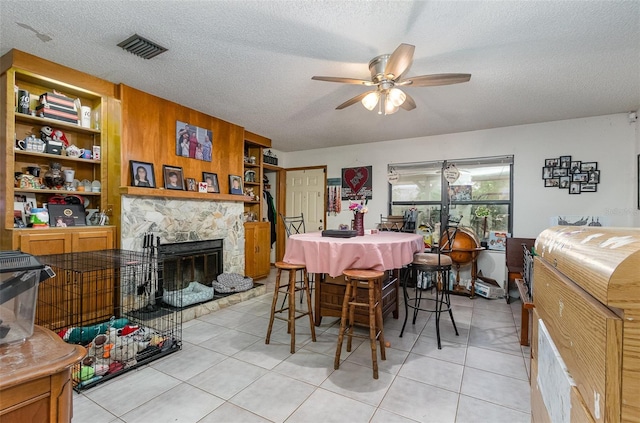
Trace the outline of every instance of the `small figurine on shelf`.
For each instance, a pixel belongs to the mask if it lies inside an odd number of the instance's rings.
[[[59,163],[55,162],[50,164],[50,168],[45,174],[44,178],[46,186],[50,189],[61,189],[65,181],[65,179],[61,169],[61,164]]]
[[[66,136],[62,130],[57,129],[53,129],[51,136],[53,140],[54,141],[61,142],[64,146],[65,148],[69,146],[69,142],[66,137]]]
[[[53,132],[53,128],[49,126],[43,126],[40,131],[40,139],[44,142],[46,143],[54,139],[52,137]]]

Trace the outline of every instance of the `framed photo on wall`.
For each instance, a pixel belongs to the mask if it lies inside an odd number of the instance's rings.
[[[569,190],[569,194],[580,194],[581,192],[581,182],[573,181],[570,183]]]
[[[145,162],[130,160],[131,186],[141,187],[154,188],[156,187],[153,164]]]
[[[178,156],[201,160],[211,162],[212,160],[213,131],[180,121],[176,121],[176,153]]]
[[[230,194],[233,194],[244,195],[242,178],[240,176],[236,175],[229,175],[229,190]]]
[[[164,185],[165,189],[178,190],[184,190],[184,182],[183,171],[181,167],[177,167],[165,165],[163,165]]]
[[[203,183],[204,181],[207,185],[207,192],[212,193],[220,193],[218,178],[216,173],[203,172],[202,175]]]
[[[196,191],[198,190],[196,180],[193,178],[186,178],[186,181],[187,191]]]

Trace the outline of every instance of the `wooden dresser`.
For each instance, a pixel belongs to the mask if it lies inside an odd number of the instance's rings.
[[[71,367],[85,356],[86,350],[81,346],[67,344],[54,332],[36,325],[32,336],[22,343],[16,343],[0,346],[0,423],[52,422],[70,423],[72,416],[72,394]]]
[[[543,231],[536,241],[535,247],[539,256],[534,259],[533,296],[535,302],[531,356],[531,407],[533,422],[640,422],[640,228],[615,228],[558,226]]]

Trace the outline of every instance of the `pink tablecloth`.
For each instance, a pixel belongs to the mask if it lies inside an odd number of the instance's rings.
[[[305,265],[309,273],[326,273],[333,277],[341,275],[343,271],[350,268],[384,270],[396,269],[412,262],[414,253],[424,251],[423,237],[417,234],[393,232],[380,232],[376,234],[346,238],[340,238],[322,237],[320,232],[291,235],[287,241],[285,256],[283,260],[288,263]]]

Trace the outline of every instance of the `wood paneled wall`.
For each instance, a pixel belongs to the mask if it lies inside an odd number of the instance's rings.
[[[119,89],[122,108],[122,133],[121,152],[122,162],[120,172],[122,186],[131,186],[129,160],[153,162],[157,187],[164,187],[162,169],[163,164],[182,167],[184,177],[202,181],[202,171],[217,173],[221,194],[227,194],[229,190],[229,175],[243,176],[244,128],[127,86],[121,83]],[[206,129],[213,131],[212,161],[210,162],[183,157],[176,154],[176,121],[185,122]]]

